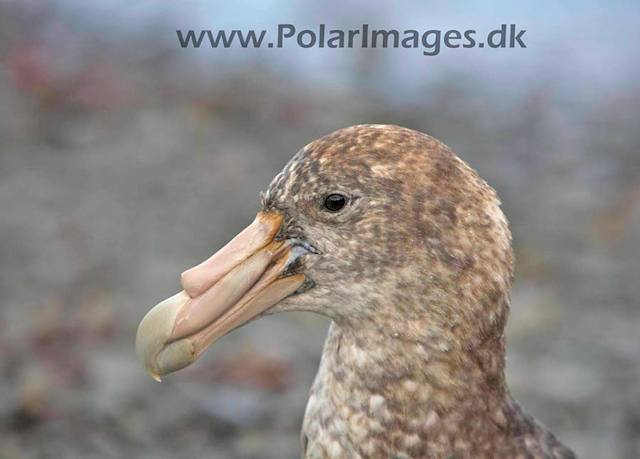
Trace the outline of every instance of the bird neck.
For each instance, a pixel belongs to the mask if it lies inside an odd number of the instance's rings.
[[[504,407],[509,397],[504,375],[505,357],[505,342],[502,334],[471,342],[460,340],[455,327],[436,331],[429,329],[423,321],[410,319],[401,324],[389,324],[385,327],[342,327],[334,322],[330,327],[320,367],[312,391],[315,400],[322,400],[323,410],[331,410],[348,425],[351,416],[363,416],[368,429],[414,431],[418,436],[430,431],[432,436],[444,428],[451,432],[464,431],[473,436],[495,435],[501,436],[506,423]],[[310,406],[307,414],[309,421],[319,414]],[[352,433],[357,442],[357,431]]]
[[[375,326],[369,329],[362,327],[355,329],[333,324],[326,342],[323,359],[327,359],[327,365],[337,377],[336,382],[341,380],[345,383],[364,386],[372,393],[385,393],[393,398],[409,394],[414,390],[421,391],[433,408],[443,412],[458,408],[464,399],[476,399],[481,393],[487,403],[501,404],[507,394],[504,371],[505,367],[505,340],[503,334],[487,336],[470,340],[461,340],[456,327],[430,329],[425,320],[410,319],[396,325],[387,323],[381,328]]]

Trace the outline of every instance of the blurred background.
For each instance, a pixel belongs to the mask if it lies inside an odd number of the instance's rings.
[[[159,1],[0,0],[0,458],[299,458],[299,433],[309,388],[318,365],[328,321],[308,314],[282,314],[246,326],[217,343],[192,367],[156,383],[139,366],[132,347],[138,322],[153,305],[180,290],[179,273],[206,258],[251,221],[260,206],[259,193],[300,147],[336,129],[359,123],[397,124],[429,133],[449,145],[498,191],[513,231],[517,263],[508,340],[508,381],[516,397],[583,458],[640,458],[640,31],[640,4],[630,0],[602,5],[594,1],[473,3],[336,1],[320,3],[184,1],[173,5]],[[298,28],[359,28],[363,22],[382,29],[475,29],[484,34],[508,22],[525,30],[526,49],[443,49],[437,57],[423,57],[421,50],[375,49],[181,49],[175,29],[276,29],[278,23],[292,23]]]

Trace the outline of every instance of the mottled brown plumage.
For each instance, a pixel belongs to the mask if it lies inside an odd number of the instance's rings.
[[[304,419],[302,440],[304,458],[569,458],[574,457],[548,430],[523,411],[509,393],[505,380],[505,325],[508,315],[514,262],[509,229],[494,190],[442,143],[424,134],[397,126],[363,125],[339,130],[302,148],[273,181],[263,196],[264,211],[241,233],[206,261],[182,274],[183,291],[155,306],[141,322],[136,339],[136,351],[142,364],[155,379],[193,363],[209,345],[243,323],[274,312],[297,310],[317,312],[333,319]],[[329,205],[328,195],[340,200],[340,206]]]
[[[505,355],[504,328],[508,315],[514,263],[510,232],[495,191],[445,145],[426,134],[395,126],[365,125],[341,129],[304,147],[273,181],[264,196],[264,210],[281,212],[285,218],[277,238],[305,240],[320,250],[322,255],[303,255],[289,271],[304,273],[315,282],[315,287],[285,299],[264,314],[292,310],[314,311],[333,319],[305,415],[302,437],[303,457],[345,457],[566,458],[575,457],[547,429],[522,410],[509,393],[504,377]],[[322,210],[323,199],[332,192],[349,196],[349,203],[342,212],[332,213]]]

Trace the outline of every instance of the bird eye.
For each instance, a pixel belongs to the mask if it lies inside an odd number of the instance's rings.
[[[331,212],[336,212],[340,210],[345,206],[347,202],[347,198],[340,194],[330,194],[325,198],[324,205],[325,209]]]

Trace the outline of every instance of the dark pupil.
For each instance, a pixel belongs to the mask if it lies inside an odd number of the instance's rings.
[[[333,212],[338,211],[344,207],[346,203],[346,198],[339,194],[330,194],[326,199],[324,204],[327,209]]]

